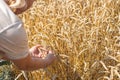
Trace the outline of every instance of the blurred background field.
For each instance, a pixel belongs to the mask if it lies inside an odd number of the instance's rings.
[[[51,47],[55,52],[57,56],[57,60],[50,66],[44,69],[36,70],[38,71],[26,72],[21,71],[17,70],[13,65],[10,69],[14,75],[12,76],[18,80],[120,80],[120,0],[38,0],[34,3],[33,7],[24,13],[20,15],[19,15],[25,24],[24,25],[28,35],[28,40],[30,48],[31,47],[37,44],[40,44],[44,46],[51,46]],[[14,80],[12,79],[7,79],[10,80]]]

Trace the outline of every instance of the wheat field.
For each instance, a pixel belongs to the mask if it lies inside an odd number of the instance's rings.
[[[35,71],[29,72],[22,72],[16,69],[13,71],[16,72],[16,80],[120,80],[120,0],[37,0],[29,10],[19,16],[23,20],[25,29],[28,35],[28,40],[30,48],[31,47],[37,44],[40,44],[44,46],[49,46],[54,50],[57,57],[57,59],[53,64],[46,68]]]

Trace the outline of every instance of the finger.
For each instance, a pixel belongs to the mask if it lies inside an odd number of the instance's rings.
[[[54,54],[54,52],[50,50],[49,50],[47,54]]]
[[[42,48],[44,46],[37,44],[39,45],[34,46],[37,48]]]
[[[38,48],[39,50],[47,52],[48,50],[44,48]]]

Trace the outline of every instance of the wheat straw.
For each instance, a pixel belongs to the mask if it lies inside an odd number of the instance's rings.
[[[120,45],[120,7],[120,0],[38,0],[34,3],[33,7],[23,14],[19,16],[23,21],[25,24],[24,26],[28,34],[29,46],[32,47],[33,45],[40,44],[44,45],[44,47],[49,46],[54,50],[57,56],[57,61],[46,69],[34,71],[32,72],[28,72],[27,76],[28,76],[29,80],[114,80],[119,80],[120,78],[119,67],[120,57],[118,53],[120,53],[120,49],[119,51]]]

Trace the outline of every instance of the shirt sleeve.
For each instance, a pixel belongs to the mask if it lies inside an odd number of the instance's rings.
[[[0,38],[0,45],[1,43],[0,47],[2,48],[2,50],[7,54],[5,55],[11,59],[18,59],[23,58],[27,56],[29,52],[28,45],[27,35],[23,26],[21,22],[11,25],[1,33]]]
[[[14,14],[5,2],[4,0],[0,0],[0,18],[1,16],[0,23],[0,50],[4,51],[6,56],[11,59],[20,59],[26,57],[28,54],[29,49],[28,48],[28,44],[27,35],[25,29],[24,29],[22,21]]]

